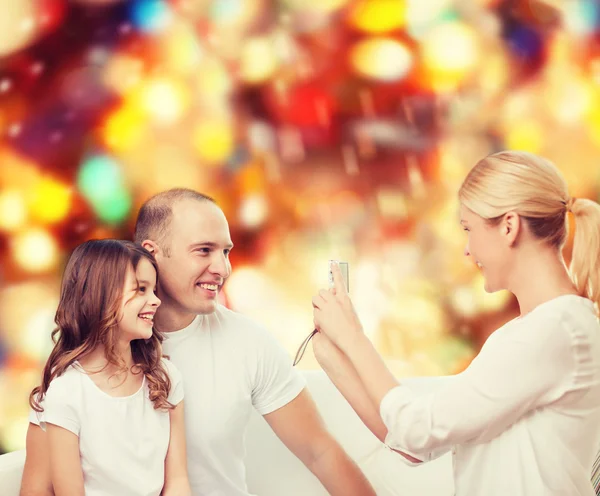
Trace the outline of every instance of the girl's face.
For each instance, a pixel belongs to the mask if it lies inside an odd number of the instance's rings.
[[[130,341],[137,339],[146,339],[151,338],[154,314],[161,302],[156,295],[156,272],[152,264],[146,258],[141,258],[135,271],[130,267],[127,274],[123,295],[123,301],[121,309],[121,317],[119,324],[120,338]]]

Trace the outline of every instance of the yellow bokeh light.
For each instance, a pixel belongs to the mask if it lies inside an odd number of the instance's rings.
[[[187,74],[196,70],[201,62],[203,57],[203,52],[201,47],[198,42],[198,38],[194,31],[188,24],[178,23],[173,28],[167,35],[163,46],[165,62],[169,68],[182,73]]]
[[[588,130],[590,135],[591,140],[598,146],[600,146],[600,109],[596,109],[592,112],[591,112],[587,119],[588,126]]]
[[[401,0],[361,0],[353,6],[350,12],[349,19],[351,24],[360,30],[371,33],[385,33],[403,27],[406,21],[406,8],[405,1]]]
[[[208,99],[212,100],[228,93],[232,87],[232,82],[230,77],[222,62],[215,58],[212,58],[203,60],[198,76],[198,91]]]
[[[544,92],[544,100],[550,104],[550,108],[555,118],[562,123],[569,124],[575,124],[588,115],[592,109],[598,108],[599,98],[592,85],[587,81],[581,77],[568,77],[564,74],[556,74],[553,84],[548,85]]]
[[[208,121],[203,122],[195,129],[193,139],[194,145],[199,156],[202,160],[210,164],[215,164],[223,161],[229,157],[233,150],[234,146],[234,139],[232,126],[230,121],[221,119],[222,120]]]
[[[506,130],[505,141],[507,149],[527,151],[533,153],[540,153],[542,147],[544,143],[544,135],[540,124],[532,120],[526,120],[510,124]]]
[[[20,267],[29,272],[44,272],[54,268],[58,260],[58,247],[56,241],[47,231],[37,228],[33,228],[20,233],[13,238],[12,247],[12,256],[15,261]]]
[[[129,104],[125,105],[109,116],[104,127],[104,138],[108,146],[114,150],[119,152],[131,150],[141,143],[143,137],[146,124],[146,120],[142,112],[133,105]]]
[[[350,56],[353,65],[358,72],[368,77],[385,81],[394,81],[404,78],[409,71],[412,65],[412,55],[405,45],[393,39],[385,38],[374,38],[364,40],[359,42],[352,48]]]
[[[440,25],[432,30],[424,40],[422,46],[422,57],[424,67],[431,79],[432,86],[442,89],[450,89],[463,82],[477,64],[479,57],[479,52],[476,36],[470,27],[458,22],[449,22]]]
[[[451,6],[453,0],[406,0],[406,19],[407,29],[410,34],[417,38],[421,38],[439,19]]]
[[[258,83],[263,82],[270,78],[275,72],[278,66],[273,40],[267,37],[256,37],[248,40],[242,48],[240,66],[240,75],[243,80],[249,83]]]
[[[24,197],[18,190],[6,190],[1,192],[0,193],[0,230],[10,232],[16,231],[24,225],[27,220],[27,209]]]
[[[168,125],[175,123],[181,118],[188,107],[190,98],[188,90],[184,85],[172,80],[162,79],[156,79],[145,84],[141,90],[140,97],[140,102],[141,106],[153,119],[157,123]]]
[[[67,185],[50,178],[42,178],[33,188],[30,197],[30,210],[33,218],[38,221],[50,224],[62,221],[67,215],[71,207],[72,195],[72,189]]]

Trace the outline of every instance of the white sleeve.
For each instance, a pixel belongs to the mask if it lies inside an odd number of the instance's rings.
[[[173,405],[177,405],[182,401],[184,397],[183,382],[181,374],[179,371],[171,361],[165,358],[162,358],[162,361],[166,369],[171,382],[171,386],[168,397],[168,401]]]
[[[437,391],[418,397],[408,387],[401,385],[391,390],[383,399],[380,406],[381,417],[388,429],[386,444],[392,448],[417,455],[443,449],[448,449],[455,445],[484,438],[494,438],[528,411],[559,398],[571,384],[575,367],[575,360],[573,355],[571,334],[564,326],[550,319],[539,319],[527,328],[522,325],[508,333],[502,333],[503,329],[492,335],[480,353],[466,370]]]
[[[80,408],[78,405],[78,396],[75,392],[71,379],[72,377],[67,375],[55,378],[51,383],[46,393],[43,406],[44,411],[41,415],[39,425],[45,430],[48,423],[62,427],[79,436],[80,428]]]
[[[30,406],[28,418],[29,423],[39,426],[42,421],[43,411],[42,412],[38,412],[33,409]],[[44,409],[44,401],[40,402],[39,401],[40,406]],[[39,399],[39,394],[38,397]]]
[[[411,377],[402,379],[402,385],[407,387],[417,395],[424,395],[436,391],[445,386],[459,375],[452,375],[450,376],[424,377]],[[416,467],[422,465],[423,462],[430,462],[442,456],[452,449],[454,446],[445,446],[432,451],[416,453],[412,453],[404,449],[403,452],[421,461],[415,463],[404,457],[397,457],[400,461],[407,465]]]
[[[41,421],[41,416],[43,412],[38,412],[30,408],[28,419],[29,423],[39,426]],[[42,407],[43,409],[43,405],[41,405]]]
[[[261,415],[265,415],[280,408],[296,398],[306,385],[305,380],[293,366],[291,358],[283,348],[269,332],[262,328],[258,328],[252,335],[256,352],[253,356],[255,361],[252,365],[253,375],[251,396],[254,407]]]

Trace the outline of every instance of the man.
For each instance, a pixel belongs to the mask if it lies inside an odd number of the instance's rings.
[[[250,320],[218,304],[217,297],[231,271],[229,252],[233,248],[226,216],[211,198],[188,189],[175,189],[158,194],[147,201],[139,211],[134,239],[154,254],[159,266],[159,297],[162,303],[154,319],[156,328],[165,333],[164,351],[183,375],[185,395],[186,436],[189,476],[193,494],[207,496],[248,496],[244,465],[244,433],[253,407],[262,415],[280,439],[319,479],[331,495],[375,495],[373,490],[365,477],[326,430],[301,377],[292,367],[289,357],[270,334]],[[45,463],[43,435],[31,424],[27,447],[35,452],[26,463],[22,495],[45,494],[23,491],[36,478],[42,487],[48,487],[43,475]]]

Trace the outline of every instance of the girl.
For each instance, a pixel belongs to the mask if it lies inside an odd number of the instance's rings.
[[[50,476],[55,496],[98,495],[190,495],[186,466],[183,418],[183,390],[180,375],[170,362],[162,358],[162,336],[153,327],[153,317],[160,303],[155,294],[157,282],[157,265],[152,255],[140,246],[128,241],[108,240],[91,240],[77,247],[69,260],[63,277],[60,300],[55,319],[58,328],[51,334],[55,344],[43,371],[42,383],[31,392],[30,403],[35,413],[30,420],[46,430]]]
[[[600,440],[600,328],[597,315],[600,292],[600,206],[591,200],[570,198],[564,180],[552,162],[525,152],[501,152],[482,159],[469,173],[459,191],[461,224],[469,236],[464,255],[472,257],[483,273],[487,293],[506,289],[514,294],[520,306],[520,316],[494,332],[468,368],[426,396],[417,396],[392,376],[362,330],[337,268],[334,268],[335,290],[321,291],[313,300],[315,325],[320,332],[313,346],[319,362],[367,425],[393,449],[415,463],[427,461],[444,452],[452,450],[456,496],[559,496],[594,495],[589,477]],[[567,212],[572,212],[576,227],[571,265],[567,270],[561,252],[567,236]]]

